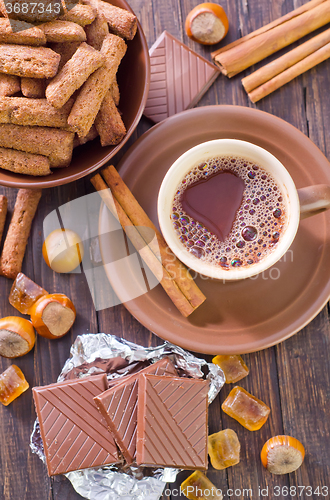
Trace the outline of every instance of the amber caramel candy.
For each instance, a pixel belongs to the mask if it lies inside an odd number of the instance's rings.
[[[222,500],[223,496],[221,490],[216,487],[203,473],[199,471],[194,471],[181,485],[181,489],[185,496],[190,500]]]
[[[220,470],[224,469],[231,466],[238,464],[240,460],[240,443],[238,439],[237,434],[231,429],[226,429],[208,436],[208,451],[210,458],[211,463],[214,468]]]
[[[29,388],[29,385],[26,380],[23,373],[16,365],[10,365],[0,376],[0,402],[5,406],[7,406]]]
[[[222,405],[222,410],[227,414],[236,420],[244,427],[251,431],[259,430],[267,420],[271,409],[264,403],[249,393],[241,387],[237,386],[232,389],[232,390]]]
[[[247,376],[249,374],[249,370],[243,360],[241,356],[237,355],[218,355],[212,359],[212,362],[220,367],[224,373],[227,384],[235,383]]]
[[[9,297],[9,303],[19,311],[23,314],[29,314],[31,308],[36,301],[42,296],[49,293],[22,273],[19,273],[16,278],[12,286],[11,291]]]

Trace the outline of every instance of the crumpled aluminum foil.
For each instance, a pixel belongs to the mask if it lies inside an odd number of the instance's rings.
[[[209,404],[214,400],[225,382],[225,377],[220,367],[197,357],[175,345],[167,342],[157,347],[146,348],[110,334],[99,333],[79,335],[70,349],[71,356],[66,362],[57,381],[61,381],[72,378],[81,378],[94,374],[106,372],[109,380],[127,375],[132,372],[132,367],[144,362],[154,362],[166,356],[172,360],[180,375],[184,377],[201,378],[205,377],[210,381],[209,398]],[[86,469],[65,474],[77,492],[86,499],[95,500],[159,500],[167,482],[175,482],[176,477],[180,470],[167,468],[149,468],[109,466],[97,469]],[[43,446],[37,419],[31,436],[30,445],[32,452],[37,454],[41,460],[45,462]],[[109,370],[109,366],[114,358],[121,358],[126,361],[117,371]]]

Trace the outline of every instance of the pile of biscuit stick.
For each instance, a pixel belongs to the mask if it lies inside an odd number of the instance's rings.
[[[127,48],[124,39],[131,40],[135,35],[137,28],[137,18],[129,12],[101,0],[83,0],[84,3],[69,4],[52,4],[47,0],[41,0],[46,5],[58,5],[59,14],[54,20],[54,12],[34,12],[16,9],[17,14],[0,0],[0,12],[5,17],[0,17],[0,164],[1,168],[17,173],[38,176],[50,175],[52,168],[67,167],[71,161],[73,148],[99,136],[102,146],[117,145],[127,132],[118,108],[120,95],[116,77],[118,68]],[[24,5],[23,0],[15,1],[15,5]]]

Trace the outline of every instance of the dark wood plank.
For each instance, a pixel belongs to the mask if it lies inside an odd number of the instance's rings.
[[[39,500],[48,498],[48,493],[50,489],[50,480],[44,472],[44,466],[37,457],[32,455],[29,449],[29,439],[35,415],[31,394],[31,387],[39,383],[38,371],[35,367],[38,356],[38,349],[36,348],[26,356],[13,360],[8,360],[0,357],[0,370],[1,374],[10,364],[15,364],[20,367],[30,385],[30,389],[13,403],[7,407],[0,405],[0,431],[1,435],[0,460],[0,498],[6,500],[12,498],[19,498],[26,500]],[[1,292],[0,297],[0,311],[1,317],[12,315],[21,316],[8,302],[8,298],[12,284],[12,280],[0,277]],[[34,278],[33,265],[33,259],[34,251],[32,239],[30,237],[22,270]],[[7,219],[6,228],[8,227],[15,202],[17,190],[1,188],[1,194],[5,194],[8,198],[9,212]],[[34,222],[33,231],[37,230]]]

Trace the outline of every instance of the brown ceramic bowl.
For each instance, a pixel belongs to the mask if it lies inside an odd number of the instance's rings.
[[[52,175],[37,177],[17,174],[0,169],[0,185],[17,188],[45,188],[57,186],[71,182],[85,176],[99,168],[112,158],[123,146],[132,134],[141,118],[148,95],[150,75],[150,63],[147,43],[141,26],[138,22],[137,34],[132,41],[127,41],[128,49],[118,70],[118,80],[121,96],[119,108],[122,113],[123,120],[127,129],[127,133],[124,139],[116,146],[101,147],[99,138],[75,149],[70,166],[65,168],[53,169]],[[128,4],[125,0],[110,0],[113,5],[132,11]]]

